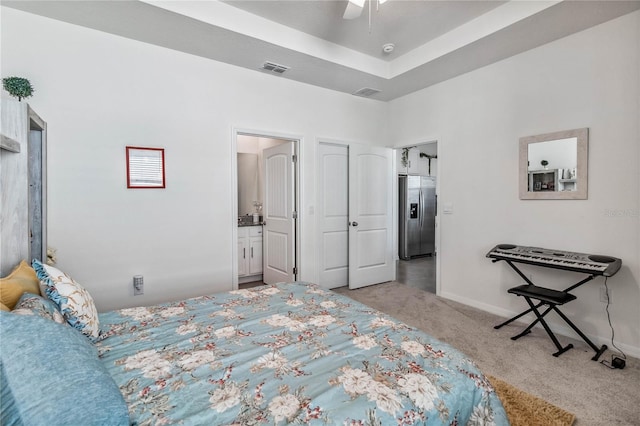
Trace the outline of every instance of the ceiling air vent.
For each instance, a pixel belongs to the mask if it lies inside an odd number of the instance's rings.
[[[352,94],[356,96],[367,97],[369,97],[380,92],[380,90],[372,88],[368,88],[366,87],[360,89],[353,93]]]
[[[282,74],[286,71],[290,69],[290,67],[282,65],[267,61],[262,64],[261,69],[272,72],[278,74]]]

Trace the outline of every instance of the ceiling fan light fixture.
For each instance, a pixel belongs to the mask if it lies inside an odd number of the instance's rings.
[[[365,0],[349,0],[346,7],[343,17],[345,19],[351,20],[352,19],[358,18],[361,14],[364,6]]]
[[[343,19],[352,20],[360,17],[364,8],[366,2],[367,4],[367,0],[348,0],[343,16]],[[380,6],[388,0],[368,0],[368,9],[369,13],[368,17],[369,25],[369,33],[371,33],[372,21],[372,4],[375,4],[375,10],[378,11]]]

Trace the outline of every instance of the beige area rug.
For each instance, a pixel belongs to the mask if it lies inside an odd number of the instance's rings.
[[[575,420],[575,415],[532,395],[521,390],[501,380],[489,375],[488,377],[502,403],[512,426],[572,426]]]

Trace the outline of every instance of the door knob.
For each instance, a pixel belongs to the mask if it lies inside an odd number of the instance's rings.
[[[355,222],[355,221],[351,223],[352,226],[357,227],[358,226],[358,222]]]

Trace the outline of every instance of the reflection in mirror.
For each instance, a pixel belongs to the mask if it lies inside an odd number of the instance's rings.
[[[520,199],[587,199],[587,167],[588,145],[588,128],[578,129],[520,138]]]
[[[238,185],[238,215],[243,216],[255,212],[254,202],[260,200],[259,195],[260,184],[259,162],[257,154],[243,153],[237,153]]]
[[[577,137],[571,138],[528,144],[528,191],[576,191],[577,187],[575,176],[577,171]]]

